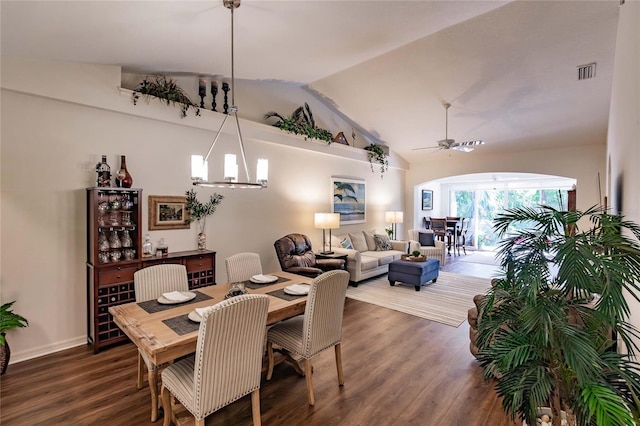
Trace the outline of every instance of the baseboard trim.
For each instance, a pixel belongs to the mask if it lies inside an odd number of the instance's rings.
[[[86,336],[82,336],[51,344],[35,348],[25,351],[11,352],[11,357],[9,365],[17,363],[64,350],[87,344]]]

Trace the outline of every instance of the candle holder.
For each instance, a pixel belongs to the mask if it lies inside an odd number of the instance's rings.
[[[201,99],[200,107],[203,108],[205,107],[204,102],[204,98],[206,95],[206,81],[202,79],[200,79],[199,82],[199,95]]]
[[[229,107],[228,100],[228,93],[230,89],[230,87],[228,83],[227,82],[223,82],[222,87],[222,89],[224,93],[224,105],[223,103],[224,110],[224,114],[228,114]]]
[[[217,106],[216,101],[216,97],[218,92],[218,88],[217,83],[212,81],[211,84],[212,104],[212,111],[217,111],[216,108]]]

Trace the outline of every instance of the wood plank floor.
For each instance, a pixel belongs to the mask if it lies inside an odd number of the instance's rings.
[[[343,332],[343,363],[346,386],[338,387],[333,351],[327,350],[314,359],[314,386],[317,404],[310,408],[306,402],[305,380],[285,363],[276,366],[272,380],[263,380],[261,391],[262,421],[264,425],[388,425],[467,426],[482,425],[501,426],[515,424],[503,413],[491,383],[484,382],[480,368],[468,349],[468,324],[455,328],[354,300],[346,299]],[[0,384],[0,424],[4,426],[21,425],[150,425],[149,388],[137,390],[135,385],[136,349],[132,344],[123,344],[94,355],[87,345],[20,363],[10,365]],[[206,418],[207,425],[251,425],[251,404],[249,395]],[[461,262],[453,255],[443,270],[470,275],[491,277],[495,267]]]

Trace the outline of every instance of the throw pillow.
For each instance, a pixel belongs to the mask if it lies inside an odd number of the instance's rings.
[[[394,248],[389,240],[388,236],[379,234],[374,235],[374,237],[376,245],[376,251],[384,251],[391,250]]]
[[[374,251],[376,250],[376,246],[374,238],[374,233],[370,233],[365,231],[363,231],[367,245],[369,251]]]
[[[434,233],[430,232],[419,232],[419,242],[421,246],[435,246],[434,237]]]
[[[353,245],[354,249],[360,252],[364,252],[369,250],[366,241],[364,234],[361,230],[358,232],[349,234],[350,239]]]
[[[348,235],[347,235],[340,241],[340,245],[342,248],[349,249],[353,249],[353,246],[351,241]]]

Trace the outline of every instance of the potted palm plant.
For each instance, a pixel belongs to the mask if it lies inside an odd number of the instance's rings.
[[[6,332],[12,329],[22,327],[28,326],[28,321],[23,317],[12,312],[11,308],[15,301],[3,304],[0,307],[0,375],[4,374],[10,360],[10,349],[6,337]]]
[[[502,238],[498,255],[501,260],[502,274],[482,300],[478,327],[479,359],[486,377],[495,380],[497,393],[502,397],[503,409],[515,419],[516,415],[535,426],[540,407],[551,407],[551,424],[559,426],[564,415],[569,425],[623,425],[640,424],[640,364],[634,361],[639,346],[633,340],[638,337],[637,331],[627,320],[629,313],[628,297],[639,300],[640,254],[640,228],[634,223],[595,207],[585,211],[560,211],[544,206],[538,209],[520,208],[508,210],[494,219],[494,230]],[[580,230],[578,222],[589,224],[585,230]]]

